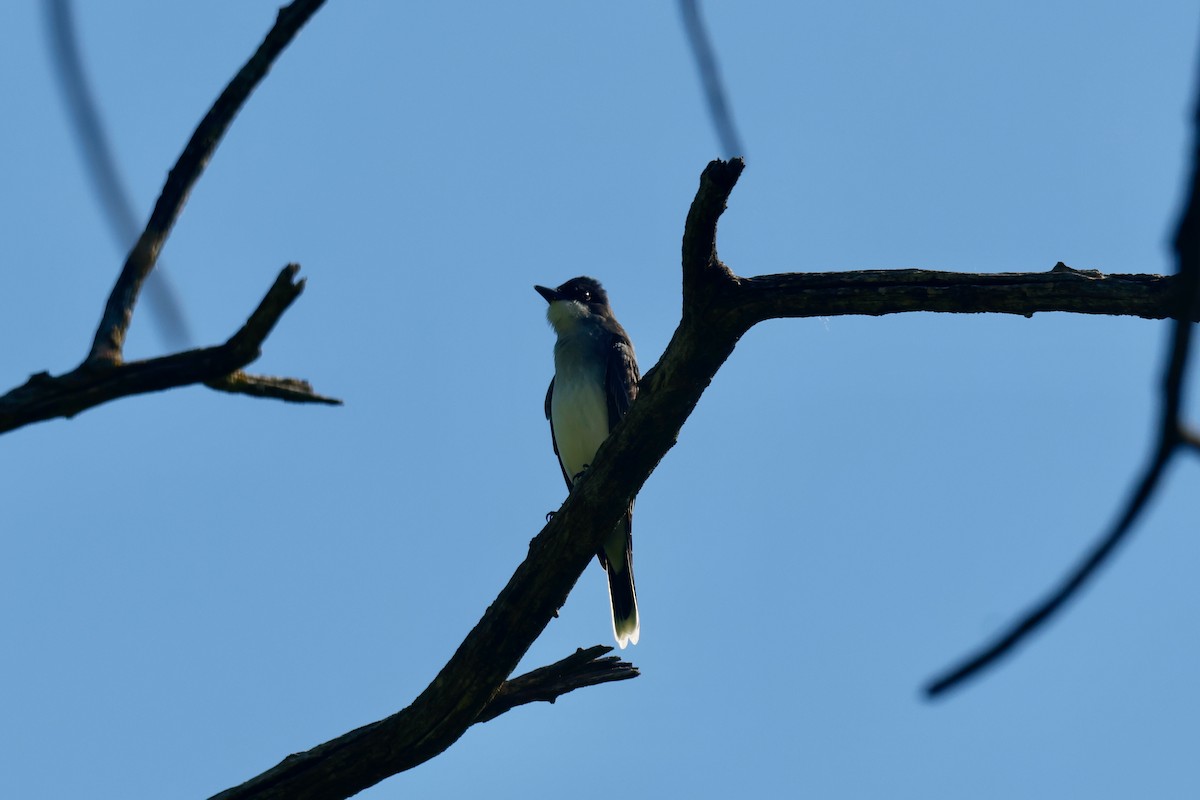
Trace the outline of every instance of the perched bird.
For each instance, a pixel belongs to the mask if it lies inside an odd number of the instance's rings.
[[[545,412],[551,426],[552,442],[569,491],[589,467],[598,448],[628,410],[637,393],[639,373],[631,340],[614,316],[605,291],[597,280],[583,276],[571,279],[555,289],[535,285],[535,289],[549,304],[547,317],[557,336],[554,352],[555,372],[546,396]],[[607,573],[614,635],[620,648],[639,641],[640,626],[632,566],[632,519],[633,501],[596,555]]]

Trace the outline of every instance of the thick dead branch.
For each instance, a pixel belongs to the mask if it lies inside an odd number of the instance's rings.
[[[1075,270],[1060,262],[1047,272],[976,274],[913,269],[767,275],[740,280],[738,314],[745,317],[747,327],[764,319],[848,315],[879,315],[919,311],[950,313],[1000,313],[1027,316],[1050,311],[1162,319],[1176,316],[1177,277],[1142,274],[1104,274],[1095,270]]]
[[[193,185],[202,173],[228,126],[273,62],[309,18],[320,8],[324,0],[297,0],[279,11],[276,23],[252,57],[229,84],[200,123],[168,177],[150,219],[128,257],[112,291],[87,358],[78,368],[56,377],[44,372],[33,375],[28,382],[0,397],[0,433],[56,417],[67,417],[117,398],[203,382],[220,391],[301,402],[336,404],[341,401],[314,393],[307,383],[298,379],[249,376],[239,370],[259,357],[261,345],[284,311],[303,290],[303,281],[295,281],[298,265],[287,265],[245,325],[223,345],[132,363],[123,363],[122,348],[138,295]],[[61,3],[55,6],[61,19],[58,26],[69,33],[69,5]],[[63,48],[71,52],[70,41]]]
[[[41,373],[34,375],[23,385],[0,397],[0,434],[26,425],[58,417],[71,417],[80,412],[118,398],[200,383],[215,382],[242,368],[259,357],[262,343],[284,312],[303,290],[304,282],[295,280],[299,267],[293,264],[284,268],[262,301],[243,327],[223,345],[187,351],[154,359],[115,364],[85,362],[70,372],[57,376]]]
[[[685,318],[694,310],[709,307],[711,294],[736,282],[733,273],[718,259],[716,249],[716,227],[718,219],[725,210],[725,203],[746,165],[740,157],[727,161],[711,161],[702,173],[699,188],[687,215],[682,242],[683,300],[682,314]]]
[[[122,357],[123,344],[142,285],[156,263],[160,251],[183,207],[192,188],[202,173],[229,125],[276,58],[315,12],[320,8],[325,0],[297,0],[279,11],[276,23],[258,49],[226,87],[199,125],[171,171],[145,228],[129,254],[104,310],[87,361],[93,365],[119,363]]]

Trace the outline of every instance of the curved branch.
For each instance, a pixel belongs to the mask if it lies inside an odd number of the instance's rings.
[[[736,284],[736,277],[730,269],[719,260],[716,248],[716,229],[719,218],[726,209],[726,202],[745,167],[743,159],[735,158],[728,161],[714,160],[703,170],[697,192],[687,214],[682,241],[682,318],[686,322],[692,314],[711,307],[715,296],[728,291]]]
[[[936,697],[962,685],[965,681],[976,676],[1009,654],[1062,608],[1109,559],[1116,549],[1125,539],[1155,490],[1173,451],[1173,446],[1165,449],[1160,447],[1146,468],[1123,512],[1109,533],[1100,540],[1054,591],[1024,614],[1001,635],[962,662],[928,684],[925,690],[927,696]]]
[[[487,722],[520,705],[541,701],[553,704],[558,697],[577,689],[609,682],[632,679],[640,674],[636,667],[616,656],[601,657],[613,650],[611,646],[598,645],[581,650],[559,661],[506,681],[477,719],[476,723]]]
[[[1180,217],[1175,240],[1178,273],[1164,301],[1165,315],[1173,318],[1172,341],[1162,379],[1159,430],[1154,453],[1116,523],[1069,573],[1055,590],[1025,613],[1003,633],[925,688],[927,696],[936,697],[960,686],[996,664],[1043,626],[1095,576],[1128,537],[1157,488],[1168,465],[1181,446],[1193,446],[1193,435],[1184,425],[1181,409],[1193,323],[1200,315],[1200,85],[1198,81],[1193,120],[1193,159],[1189,195]]]
[[[297,0],[279,11],[276,23],[257,50],[230,82],[201,122],[171,171],[145,228],[130,252],[106,305],[87,360],[94,365],[120,362],[125,338],[142,285],[155,264],[161,249],[190,193],[231,122],[274,61],[307,21],[323,4],[324,0]]]

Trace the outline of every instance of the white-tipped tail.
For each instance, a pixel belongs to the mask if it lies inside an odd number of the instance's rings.
[[[618,646],[623,649],[630,643],[637,644],[640,636],[640,621],[632,569],[632,548],[627,546],[625,559],[621,562],[610,561],[607,566],[607,578],[612,616],[612,621],[614,636]]]

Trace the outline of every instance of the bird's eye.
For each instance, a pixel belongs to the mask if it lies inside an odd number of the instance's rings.
[[[591,292],[586,290],[582,294],[582,300],[586,303],[591,301]]]

